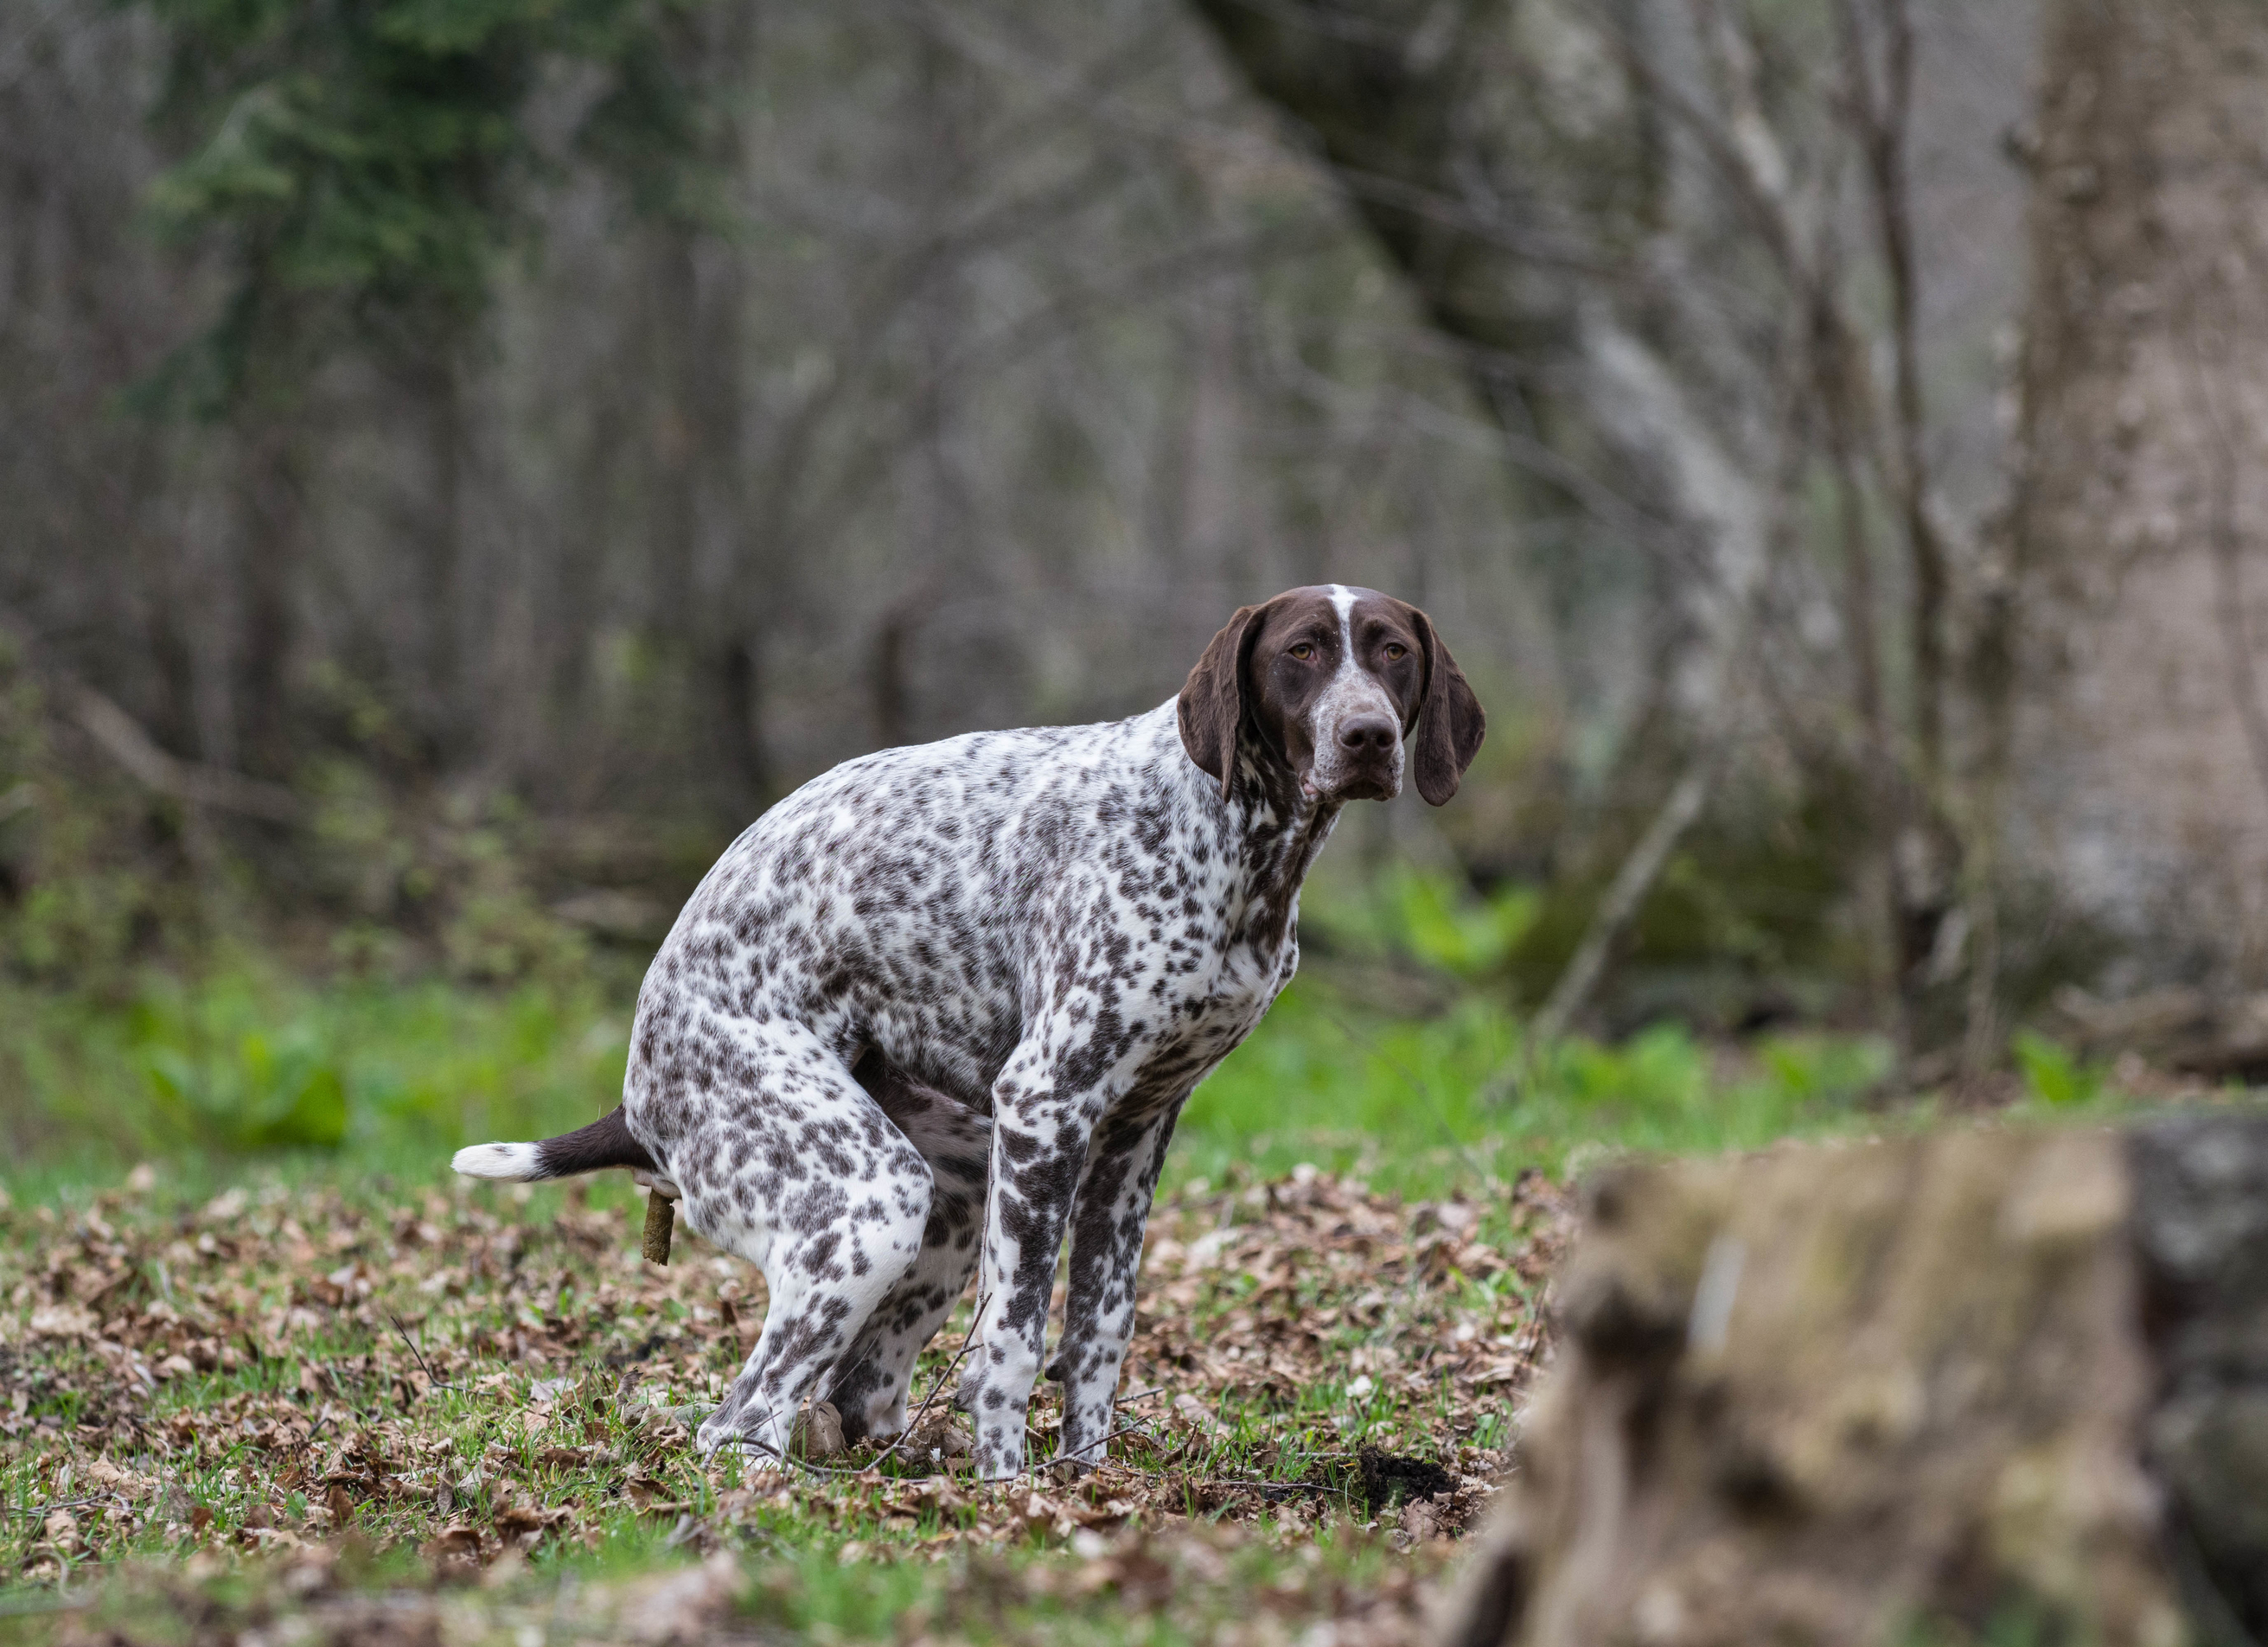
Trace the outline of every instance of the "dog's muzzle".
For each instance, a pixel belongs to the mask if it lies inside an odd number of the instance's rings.
[[[1393,798],[1400,790],[1403,761],[1401,729],[1393,718],[1381,713],[1367,712],[1349,716],[1335,727],[1327,749],[1319,750],[1311,787],[1338,800]]]

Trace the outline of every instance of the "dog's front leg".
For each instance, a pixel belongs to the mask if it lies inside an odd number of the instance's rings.
[[[1108,1115],[1097,1129],[1071,1214],[1070,1277],[1064,1333],[1048,1375],[1064,1385],[1064,1414],[1058,1457],[1083,1473],[1103,1460],[1115,1424],[1116,1388],[1136,1318],[1136,1292],[1146,1221],[1173,1129],[1187,1094],[1182,1092],[1164,1104],[1133,1114]]]
[[[1021,1048],[995,1085],[990,1180],[987,1202],[980,1288],[985,1304],[955,1402],[971,1413],[975,1430],[974,1453],[979,1474],[989,1480],[1011,1478],[1022,1471],[1027,1404],[1041,1368],[1057,1260],[1098,1117],[1107,1110],[1113,1092],[1107,1088],[1075,1086],[1064,1078],[1059,1060]]]

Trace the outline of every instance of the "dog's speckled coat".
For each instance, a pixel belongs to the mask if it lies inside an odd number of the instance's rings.
[[[727,849],[688,903],[650,968],[638,1001],[622,1118],[632,1140],[608,1160],[544,1145],[486,1145],[460,1154],[460,1171],[525,1179],[608,1164],[646,1165],[674,1189],[694,1230],[761,1268],[770,1287],[769,1313],[745,1368],[696,1438],[703,1452],[736,1443],[781,1457],[798,1406],[830,1393],[852,1438],[902,1430],[912,1364],[981,1263],[981,1314],[957,1401],[975,1416],[976,1464],[990,1478],[1018,1473],[1058,1252],[1071,1241],[1066,1326],[1049,1373],[1066,1386],[1060,1457],[1079,1466],[1101,1459],[1131,1322],[1144,1226],[1173,1124],[1193,1087],[1256,1023],[1296,968],[1298,889],[1346,799],[1397,793],[1409,741],[1421,791],[1436,805],[1453,794],[1483,735],[1479,706],[1423,614],[1380,594],[1336,586],[1295,591],[1235,614],[1173,703],[1112,724],[974,734],[847,761],[774,806]]]

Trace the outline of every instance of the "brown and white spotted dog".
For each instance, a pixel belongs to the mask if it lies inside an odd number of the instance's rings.
[[[977,1466],[993,1479],[1019,1473],[1059,1249],[1071,1243],[1066,1324],[1049,1374],[1066,1386],[1059,1455],[1078,1468],[1104,1457],[1152,1195],[1175,1119],[1197,1083],[1249,1033],[1295,971],[1299,889],[1345,802],[1396,796],[1407,766],[1429,804],[1448,801],[1484,738],[1482,708],[1425,613],[1373,591],[1334,585],[1298,589],[1239,611],[1211,642],[1174,702],[1116,724],[981,733],[879,753],[836,767],[770,809],[724,854],[687,904],[648,973],[637,1007],[623,1106],[593,1126],[544,1143],[481,1144],[455,1156],[460,1173],[521,1181],[630,1165],[676,1195],[693,1229],[762,1269],[770,1298],[760,1341],[696,1445],[783,1457],[797,1408],[814,1394],[834,1400],[850,1438],[901,1432],[914,1361],[982,1263],[980,1317],[956,1401],[974,1415]]]

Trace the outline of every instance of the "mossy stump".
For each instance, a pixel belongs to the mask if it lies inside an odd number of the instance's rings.
[[[1586,1230],[1557,1283],[1561,1355],[1529,1413],[1504,1504],[1441,1621],[1445,1646],[2049,1641],[2153,1643],[2260,1637],[2268,1610],[2268,1115],[2219,1114],[2114,1131],[1967,1131],[1889,1142],[1784,1147],[1745,1159],[1617,1166],[1586,1187]]]

